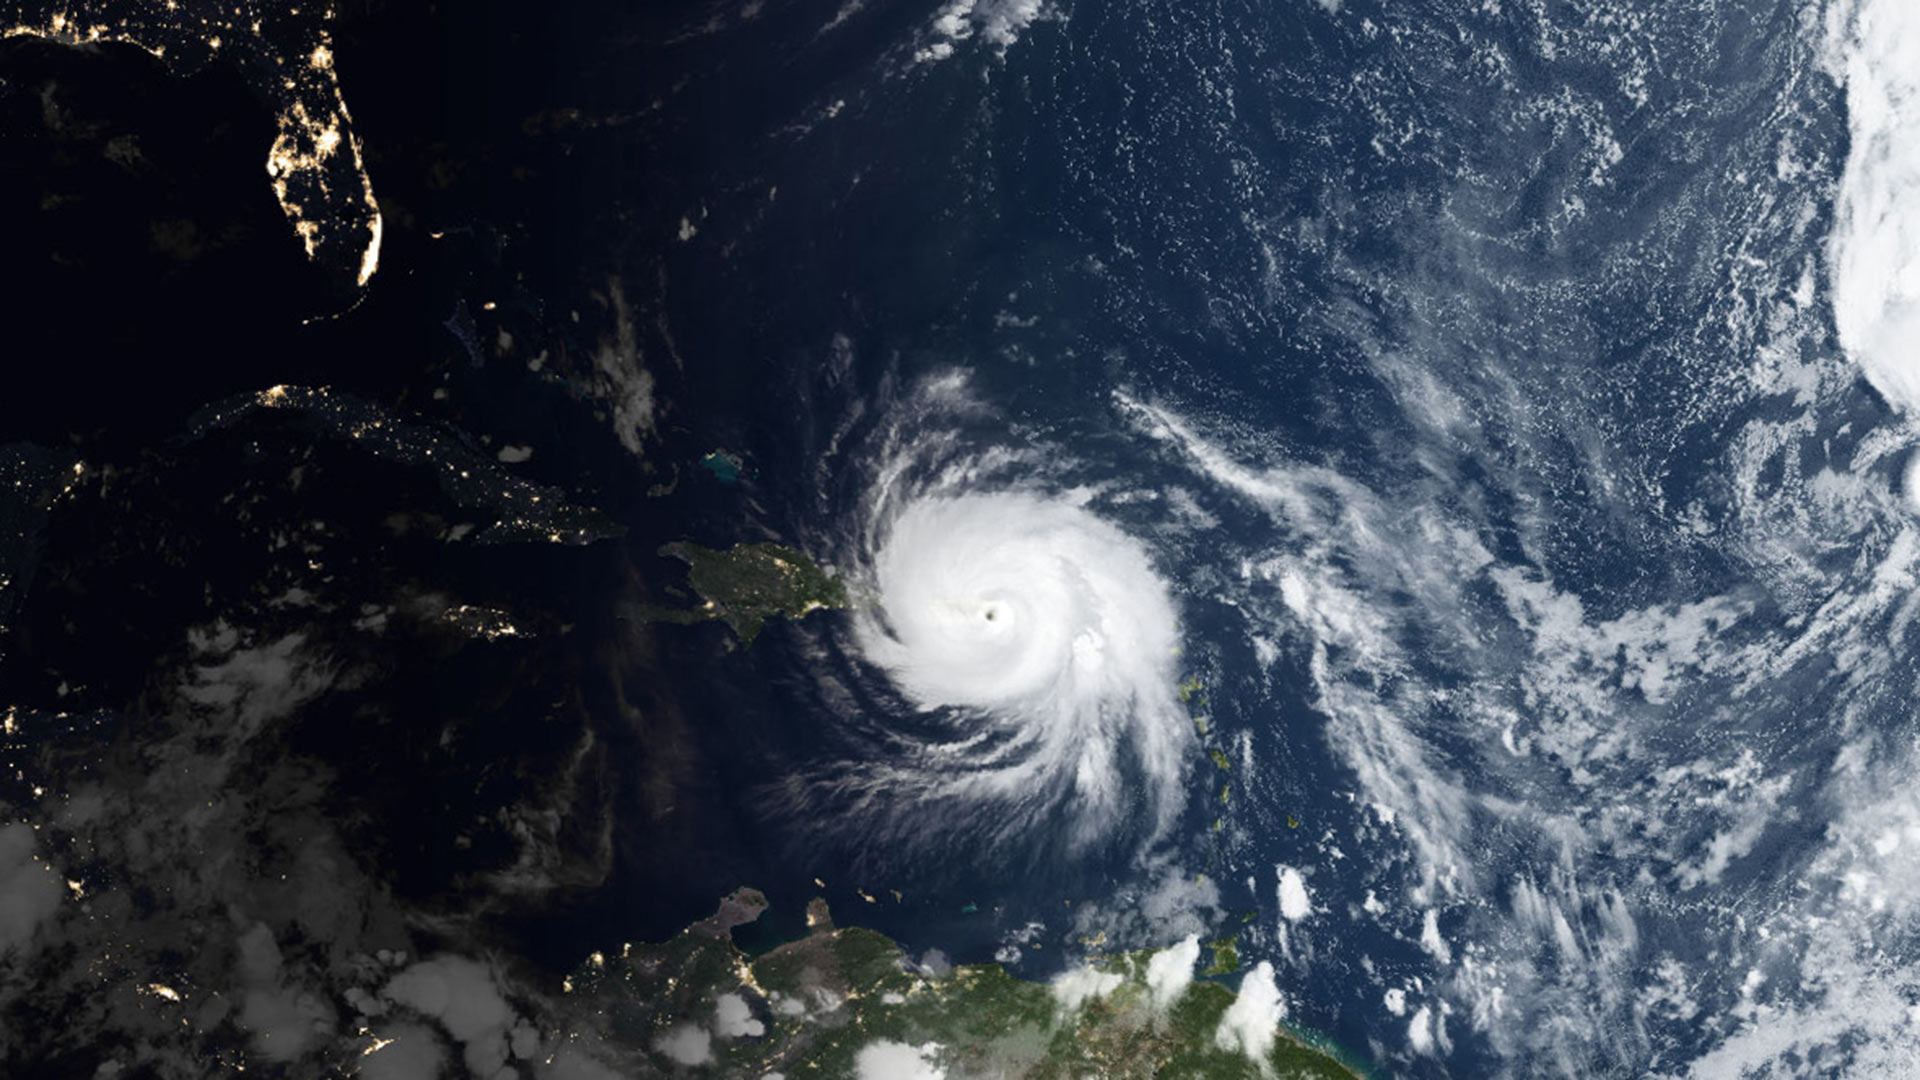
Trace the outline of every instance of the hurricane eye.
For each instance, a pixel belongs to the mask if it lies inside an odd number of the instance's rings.
[[[919,714],[938,712],[951,731],[923,748],[899,741],[900,756],[866,774],[864,761],[827,785],[878,811],[891,800],[884,829],[905,821],[930,841],[964,835],[988,820],[992,843],[1021,844],[1055,813],[1066,813],[1073,849],[1144,827],[1168,828],[1179,809],[1195,725],[1178,705],[1171,665],[1182,635],[1168,589],[1141,542],[1077,503],[1001,491],[975,494],[915,496],[905,503],[862,556],[877,604],[854,616],[856,641],[865,658]]]

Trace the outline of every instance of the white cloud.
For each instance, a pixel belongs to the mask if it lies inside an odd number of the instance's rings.
[[[1452,950],[1439,931],[1437,910],[1429,908],[1424,913],[1420,943],[1422,947],[1443,965],[1451,962]]]
[[[219,710],[230,710],[238,723],[235,735],[244,739],[256,733],[267,721],[282,718],[329,687],[332,673],[306,656],[306,635],[294,633],[266,645],[238,650],[219,662],[196,666],[180,690],[183,697],[197,704]],[[199,653],[213,652],[238,642],[237,635],[221,623],[211,633],[189,632],[189,644]]]
[[[1920,1060],[1920,1027],[1912,1013],[1913,970],[1903,951],[1920,916],[1920,798],[1911,781],[1920,758],[1912,748],[1868,765],[1874,741],[1867,738],[1838,755],[1847,764],[1827,792],[1841,811],[1826,826],[1823,848],[1803,870],[1796,903],[1772,915],[1761,928],[1771,964],[1799,978],[1772,976],[1754,965],[1740,987],[1740,1002],[1729,1011],[1739,1022],[1720,1044],[1691,1064],[1688,1076],[1700,1078],[1813,1075],[1801,1062],[1831,1060],[1837,1064],[1818,1075],[1858,1080],[1915,1076],[1914,1063]],[[1679,977],[1669,975],[1669,994],[1688,1010],[1699,1009]]]
[[[1190,935],[1178,944],[1155,953],[1149,958],[1146,974],[1146,981],[1155,1007],[1164,1009],[1179,999],[1192,981],[1194,968],[1200,953],[1198,934]]]
[[[715,1032],[721,1036],[731,1038],[763,1036],[765,1032],[764,1022],[754,1018],[747,1002],[737,994],[729,993],[716,998]]]
[[[872,556],[876,603],[854,622],[861,650],[919,709],[965,709],[1026,730],[1016,754],[991,741],[956,743],[926,768],[891,768],[886,782],[934,812],[915,816],[918,834],[933,832],[948,822],[993,820],[999,839],[1023,837],[1034,828],[1033,814],[1066,807],[1067,839],[1077,848],[1098,842],[1148,807],[1160,829],[1172,827],[1192,757],[1194,726],[1176,699],[1174,661],[1180,640],[1179,612],[1144,543],[1104,517],[1065,498],[1011,491],[977,492],[954,488],[911,493],[887,524]]]
[[[1408,1034],[1409,1042],[1415,1052],[1422,1054],[1431,1054],[1434,1046],[1434,1036],[1431,1018],[1431,1010],[1425,1005],[1417,1010],[1409,1023]]]
[[[976,5],[976,0],[950,0],[935,18],[934,30],[945,38],[963,38],[971,34],[969,19]]]
[[[1238,1049],[1260,1064],[1266,1062],[1277,1039],[1279,1024],[1286,1014],[1285,1005],[1275,982],[1270,962],[1262,961],[1244,977],[1235,1001],[1223,1016],[1215,1036],[1217,1045],[1228,1050]]]
[[[644,365],[635,318],[618,279],[610,282],[605,301],[615,319],[614,335],[603,339],[593,355],[594,371],[592,391],[611,406],[613,427],[617,437],[630,453],[641,454],[646,440],[656,433],[654,378]]]
[[[984,5],[981,10],[981,36],[986,40],[1003,48],[1014,44],[1025,29],[1040,16],[1042,5],[1041,0],[1001,0]]]
[[[1896,409],[1920,411],[1920,355],[1913,346],[1920,337],[1920,213],[1914,207],[1920,184],[1920,70],[1920,9],[1907,0],[1855,0],[1831,5],[1828,10],[1828,60],[1845,82],[1850,141],[1829,241],[1835,326],[1841,342],[1872,384]]]
[[[487,966],[459,956],[443,956],[413,965],[390,980],[381,992],[382,996],[439,1021],[456,1041],[462,1044],[467,1065],[476,1075],[491,1076],[507,1059],[507,1030],[516,1018],[496,986]]]
[[[1062,1008],[1070,1011],[1077,1010],[1087,1001],[1106,996],[1119,986],[1123,980],[1120,974],[1099,971],[1091,967],[1084,966],[1066,970],[1052,980],[1050,987],[1055,999]]]
[[[1281,914],[1290,921],[1299,921],[1309,916],[1313,910],[1309,894],[1301,872],[1294,867],[1282,865],[1277,868],[1279,877],[1278,896]]]
[[[264,923],[255,923],[237,940],[237,972],[243,987],[239,1024],[253,1033],[255,1050],[270,1061],[287,1062],[302,1057],[319,1035],[331,1033],[334,1020],[332,1009],[322,999],[299,988],[288,986],[283,979],[283,960],[271,930]]]
[[[936,41],[916,52],[915,59],[920,62],[943,60],[954,54],[956,44],[976,36],[1003,51],[1017,42],[1024,31],[1043,14],[1044,0],[949,0],[935,16],[932,26]]]
[[[855,1080],[945,1080],[946,1072],[935,1063],[939,1046],[930,1043],[917,1047],[889,1040],[881,1040],[863,1047],[857,1054],[855,1061]]]
[[[37,928],[57,910],[63,893],[59,880],[46,865],[34,859],[34,829],[24,824],[0,825],[0,956],[26,949]]]
[[[682,1023],[670,1029],[655,1040],[654,1048],[678,1064],[687,1065],[701,1065],[713,1062],[711,1033],[698,1025]]]
[[[1210,877],[1195,874],[1169,862],[1148,868],[1144,875],[1151,883],[1144,891],[1126,890],[1103,901],[1076,905],[1075,928],[1082,935],[1106,934],[1110,937],[1137,940],[1173,940],[1192,934],[1205,934],[1220,918],[1220,888]]]

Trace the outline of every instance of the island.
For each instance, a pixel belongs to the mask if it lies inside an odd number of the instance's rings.
[[[1122,953],[1096,958],[1046,984],[1017,978],[997,964],[949,966],[936,957],[916,963],[892,940],[868,929],[836,927],[823,899],[812,901],[806,935],[753,957],[733,943],[732,928],[756,920],[768,903],[760,892],[741,888],[711,916],[662,943],[626,946],[616,955],[594,954],[567,979],[564,987],[603,1044],[644,1047],[647,1058],[628,1063],[647,1074],[757,1077],[915,1080],[982,1075],[1039,1080],[1075,1078],[1314,1078],[1354,1080],[1362,1074],[1276,1022],[1254,1031],[1264,1013],[1243,1005],[1250,994],[1192,976],[1197,948]]]
[[[846,608],[849,600],[845,584],[802,552],[772,542],[743,543],[721,550],[683,541],[664,545],[658,552],[685,562],[689,569],[689,583],[702,602],[692,609],[645,606],[641,613],[645,622],[698,623],[717,619],[726,623],[745,645],[750,645],[771,616],[799,619],[816,610]]]

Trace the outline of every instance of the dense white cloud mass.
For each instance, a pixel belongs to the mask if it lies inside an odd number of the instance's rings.
[[[487,966],[459,956],[444,956],[412,965],[389,981],[381,992],[385,998],[436,1019],[463,1048],[467,1065],[478,1075],[488,1075],[501,1067],[508,1057],[508,1029],[515,1021],[514,1013],[500,993]]]
[[[1274,971],[1270,962],[1262,961],[1245,975],[1235,1000],[1224,1015],[1216,1032],[1216,1043],[1224,1049],[1238,1049],[1257,1062],[1266,1062],[1278,1037],[1280,1021],[1286,1016],[1286,1008],[1274,978]]]
[[[34,859],[34,830],[28,825],[10,824],[0,828],[0,957],[28,946],[37,927],[57,910],[63,893],[60,882],[45,864]]]
[[[938,1047],[932,1044],[917,1047],[889,1040],[879,1040],[862,1048],[855,1057],[855,1080],[944,1080],[946,1072],[936,1064],[935,1057]]]
[[[1069,1011],[1077,1010],[1088,1001],[1106,996],[1121,984],[1123,977],[1116,973],[1099,971],[1091,967],[1083,966],[1070,969],[1055,977],[1049,985],[1056,1000],[1063,1009]]]
[[[674,1026],[655,1039],[654,1048],[678,1064],[691,1066],[709,1064],[713,1059],[711,1032],[697,1025],[683,1023]]]
[[[1159,836],[1180,809],[1195,731],[1176,697],[1180,623],[1170,592],[1141,542],[1099,513],[1094,495],[1082,490],[1050,491],[1023,482],[1021,474],[1047,463],[1011,451],[972,451],[938,425],[977,412],[962,374],[924,385],[875,459],[868,523],[852,556],[860,564],[856,576],[874,601],[857,611],[851,642],[869,672],[878,669],[925,725],[891,724],[874,735],[886,745],[818,789],[861,809],[874,826],[921,840],[959,828],[981,830],[991,845],[1046,835],[1078,849],[1125,831]]]
[[[1191,983],[1200,952],[1198,935],[1189,935],[1186,939],[1171,947],[1155,953],[1148,961],[1146,980],[1155,1007],[1165,1008],[1177,1001]]]
[[[1920,134],[1920,7],[1903,0],[1845,0],[1828,8],[1829,63],[1844,80],[1851,141],[1830,240],[1835,325],[1843,345],[1890,404],[1910,414],[1920,407]]]
[[[1191,727],[1173,699],[1178,622],[1168,592],[1137,543],[1086,509],[1061,500],[1008,492],[928,498],[908,504],[890,526],[875,565],[881,608],[860,630],[868,653],[922,709],[953,708],[977,715],[992,734],[944,748],[936,760],[956,767],[944,782],[972,795],[1026,800],[1036,792],[1055,793],[1072,807],[1076,837],[1092,840],[1114,820],[1130,795],[1122,781],[1122,757],[1131,753],[1143,768],[1148,802],[1164,815],[1175,804]]]
[[[271,930],[265,924],[255,923],[237,939],[237,974],[242,986],[240,1024],[253,1033],[253,1046],[266,1059],[278,1062],[293,1061],[305,1053],[321,1037],[332,1033],[334,1020],[333,1009],[322,997],[287,981],[282,954]]]
[[[1279,880],[1277,894],[1281,913],[1288,921],[1299,921],[1312,914],[1313,908],[1303,875],[1298,868],[1283,865],[1278,868]]]
[[[754,1017],[746,1000],[738,994],[723,994],[716,1001],[715,1031],[722,1036],[732,1038],[761,1036],[765,1034],[765,1023]]]

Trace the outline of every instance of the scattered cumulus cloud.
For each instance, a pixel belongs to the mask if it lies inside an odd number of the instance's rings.
[[[978,39],[1002,51],[1016,43],[1027,28],[1044,14],[1044,0],[949,0],[937,13],[931,26],[933,40],[916,51],[915,60],[922,63],[944,60],[954,55],[958,44],[973,39]]]

